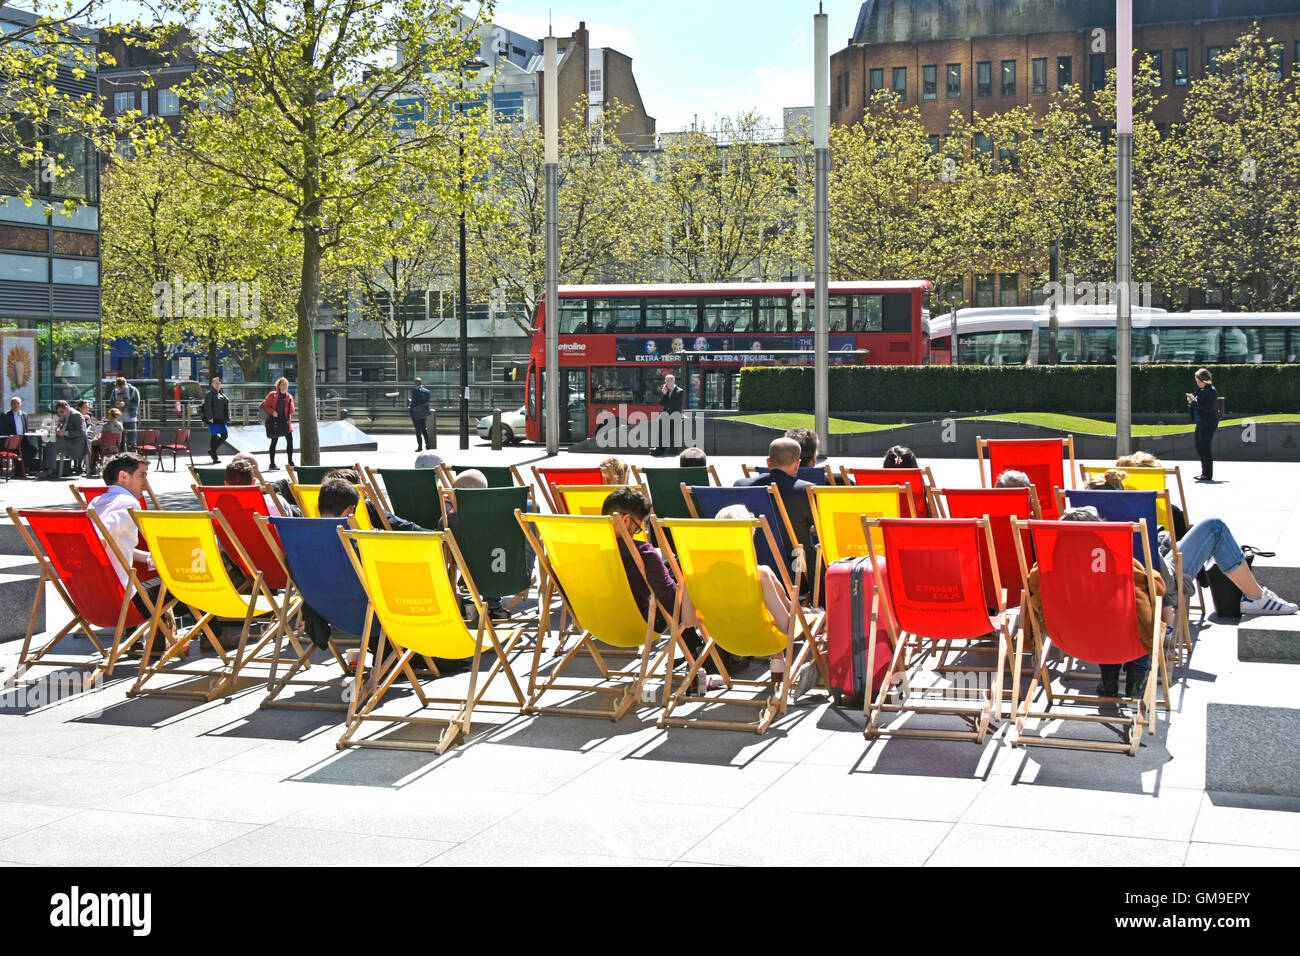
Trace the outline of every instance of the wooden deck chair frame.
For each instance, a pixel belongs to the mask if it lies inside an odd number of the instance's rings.
[[[341,677],[322,680],[312,680],[295,677],[299,672],[307,670],[313,666],[310,659],[317,647],[302,633],[301,600],[300,595],[298,613],[289,619],[292,626],[281,633],[273,646],[271,666],[267,681],[267,695],[259,705],[263,708],[279,708],[325,710],[348,710],[349,703],[336,702],[279,700],[280,695],[291,686],[344,689],[352,675],[352,671],[347,665],[340,649],[362,646],[364,638],[353,641],[341,641],[331,633],[329,640],[328,652],[343,671]],[[286,558],[267,518],[259,515],[254,519],[268,546],[289,579],[293,580]],[[290,662],[283,676],[279,674],[284,658],[284,644],[290,642],[297,656]],[[302,637],[300,644],[295,638]]]
[[[855,493],[880,493],[891,491],[895,493],[900,500],[906,500],[911,513],[899,517],[916,518],[916,506],[912,489],[910,485],[851,486],[809,486],[808,493],[818,540],[813,586],[813,604],[820,606],[821,602],[820,587],[824,571],[830,562],[826,561],[825,542],[829,539],[823,531],[823,519],[818,502],[819,497],[843,496]]]
[[[1076,460],[1073,435],[1071,434],[1059,439],[1063,450],[1068,449],[1069,467],[1065,467],[1063,456],[1062,461],[1062,471],[1063,481],[1067,479],[1074,488],[1074,477]],[[986,473],[985,464],[985,453],[990,441],[1001,441],[997,439],[985,439],[977,435],[976,439],[981,478],[981,486],[986,487],[992,487],[996,476]],[[990,451],[988,460],[990,473],[992,469],[991,455]],[[1058,439],[1044,439],[1050,441]]]
[[[1168,649],[1173,652],[1172,660],[1167,658],[1167,662],[1178,668],[1184,667],[1189,663],[1192,649],[1189,608],[1191,603],[1191,596],[1183,592],[1183,567],[1182,556],[1171,532],[1170,537],[1174,567],[1174,585],[1177,598],[1174,640]],[[1058,513],[1064,513],[1068,493],[1057,488]],[[1163,501],[1166,509],[1170,509],[1171,503],[1167,489],[1154,493],[1158,502]]]
[[[884,620],[893,652],[889,668],[876,695],[867,694],[863,710],[868,722],[863,735],[868,741],[881,736],[890,736],[948,740],[968,740],[982,745],[992,724],[1000,722],[1004,665],[1014,643],[1008,627],[1000,580],[995,562],[992,566],[995,589],[999,596],[996,619],[990,614],[990,632],[996,635],[998,651],[993,683],[1000,691],[995,694],[991,688],[965,687],[913,689],[911,679],[924,660],[936,653],[939,646],[951,644],[952,639],[906,640],[889,598],[876,584],[877,600],[873,600],[871,628],[875,627],[878,614]],[[949,714],[961,718],[971,726],[969,732],[878,726],[883,713]],[[918,702],[929,700],[929,691],[941,690],[945,698],[960,694],[984,698],[978,708],[958,706],[950,701],[949,706],[917,706]],[[993,538],[989,521],[982,519],[928,519],[934,521],[973,521],[993,554]],[[876,583],[883,580],[874,541],[867,533],[868,553]],[[874,673],[875,641],[868,643],[867,673]],[[863,517],[864,531],[882,527],[877,519]],[[889,703],[888,698],[897,694],[892,688],[901,685],[902,693],[897,703]],[[906,659],[914,649],[920,658],[910,662]],[[1018,691],[1017,684],[1013,692],[1013,701]],[[921,639],[926,635],[910,635]]]
[[[90,623],[85,620],[63,581],[17,509],[8,507],[7,512],[13,525],[19,532],[41,569],[29,624],[14,672],[2,686],[10,688],[31,682],[23,680],[25,674],[36,666],[90,670],[86,687],[91,687],[105,676],[111,676],[116,663],[133,647],[149,626],[154,606],[147,593],[140,590],[137,572],[133,564],[121,553],[96,512],[87,508],[86,515],[96,528],[107,555],[127,570],[127,578],[111,644],[106,648]],[[52,586],[72,616],[72,620],[33,653],[31,649],[46,582]],[[87,637],[99,655],[99,662],[45,658],[69,633],[78,630]],[[128,633],[127,629],[132,594],[138,594],[150,615]]]
[[[471,584],[471,596],[479,613],[475,632],[475,647],[467,694],[462,698],[430,697],[411,670],[410,663],[418,654],[391,641],[381,623],[374,673],[367,678],[365,650],[359,655],[354,686],[358,689],[350,701],[345,729],[336,746],[341,750],[351,746],[385,749],[432,751],[441,754],[470,732],[474,708],[484,706],[522,710],[526,698],[509,664],[509,656],[518,642],[521,629],[516,628],[502,644],[486,610],[472,586],[472,579],[452,536],[445,532],[364,532],[340,527],[338,534],[347,546],[345,550],[370,601],[367,609],[365,631],[368,636],[377,614],[373,592],[353,543],[375,534],[399,534],[404,540],[418,534],[438,542],[441,559]],[[373,713],[401,673],[406,673],[422,710],[432,705],[457,705],[451,718],[418,715],[396,716]],[[362,738],[356,735],[368,722],[406,726],[443,725],[443,732],[432,742]],[[504,672],[516,698],[512,701],[485,699],[497,674]],[[486,677],[479,683],[485,635],[496,658]]]
[[[777,488],[769,484],[766,489],[774,504],[776,512],[781,517],[782,529],[792,550],[800,546],[782,498]],[[699,519],[703,517],[700,513],[699,506],[689,486],[683,483],[680,487],[685,501],[693,519]],[[782,556],[774,547],[773,555]],[[778,565],[785,563],[778,561]]]
[[[151,484],[146,480],[143,496],[152,510],[159,511],[164,510],[153,490]],[[78,505],[83,509],[88,508],[91,500],[86,498],[80,486],[75,483],[68,487]]]
[[[799,591],[802,575],[807,565],[802,546],[796,544],[795,574],[792,579],[783,566],[779,578],[792,607],[786,634],[783,674],[778,680],[743,680],[732,676],[719,661],[718,645],[706,624],[698,625],[706,640],[699,654],[693,656],[681,636],[684,598],[689,588],[679,558],[669,546],[669,531],[700,521],[715,521],[719,519],[662,519],[652,516],[651,521],[659,546],[677,581],[681,582],[673,610],[671,636],[667,651],[663,699],[664,709],[658,722],[659,727],[677,726],[765,733],[774,719],[786,713],[795,676],[811,656],[824,680],[827,674],[825,649],[820,639],[825,615],[820,611],[807,612],[800,606]],[[753,722],[674,716],[678,707],[724,705],[758,708],[759,714]],[[707,657],[716,661],[727,688],[717,693],[688,696]],[[745,522],[753,534],[760,529],[773,553],[779,553],[767,517],[762,515]],[[687,672],[675,689],[676,649],[681,649],[687,661]],[[737,688],[768,689],[767,697],[740,696],[730,693]],[[804,642],[796,657],[793,649],[796,638],[802,635]],[[763,600],[761,584],[756,578],[758,600]]]
[[[236,688],[246,666],[256,661],[263,648],[288,626],[287,608],[279,602],[264,581],[260,569],[254,575],[251,597],[235,592],[214,546],[213,554],[207,555],[247,608],[237,648],[228,654],[210,624],[219,618],[213,613],[196,607],[200,617],[183,637],[170,645],[154,663],[148,665],[163,613],[177,603],[178,597],[170,597],[165,575],[159,571],[162,584],[146,636],[145,660],[127,696],[146,694],[165,697],[196,698],[210,701]],[[200,645],[205,638],[217,654],[222,664],[216,671],[185,667],[163,669],[197,634]],[[216,528],[220,524],[246,567],[255,567],[223,515],[218,512],[184,512],[187,517],[204,516],[213,527],[213,541],[217,541]],[[183,687],[145,688],[158,674],[205,678],[211,682],[207,690],[193,690]],[[268,615],[266,630],[250,646],[252,626]],[[266,614],[257,614],[259,598],[265,598],[268,608]],[[131,513],[142,535],[146,534],[138,513]]]
[[[516,516],[536,553],[539,567],[544,567],[547,592],[542,599],[549,604],[551,589],[560,599],[564,614],[580,632],[578,639],[564,654],[549,675],[539,683],[539,670],[543,642],[540,637],[536,643],[528,685],[528,700],[524,713],[549,713],[619,721],[631,708],[647,702],[645,692],[646,681],[654,672],[650,656],[656,636],[654,625],[657,610],[666,622],[672,622],[672,609],[662,606],[646,581],[650,596],[644,614],[646,619],[643,642],[635,671],[611,670],[596,643],[601,638],[584,626],[565,592],[546,549],[544,536],[539,534],[533,523],[539,519],[565,519],[599,524],[600,518],[579,516],[524,514],[516,510]],[[612,710],[538,705],[542,695],[557,691],[579,694],[597,694],[614,697]],[[559,683],[561,677],[579,652],[585,650],[600,672],[600,680],[593,684]],[[602,516],[630,554],[641,578],[645,581],[644,563],[631,537],[616,515]],[[608,582],[611,587],[631,588],[624,572],[618,581]],[[666,660],[666,651],[658,656],[657,661]],[[619,650],[611,646],[606,650]]]
[[[1151,666],[1143,698],[1108,698],[1086,694],[1053,693],[1045,662],[1053,647],[1050,631],[1033,611],[1028,601],[1030,569],[1018,533],[1015,538],[1026,597],[1021,617],[1021,628],[1017,637],[1018,651],[1023,643],[1026,617],[1034,635],[1035,651],[1041,664],[1013,715],[1015,722],[1014,746],[1041,746],[1123,752],[1135,757],[1140,746],[1144,725],[1151,734],[1156,730],[1156,705],[1162,702],[1166,712],[1170,711],[1169,677],[1161,636],[1160,600],[1156,593],[1155,574],[1144,520],[1131,525],[1133,532],[1141,535],[1144,557],[1144,572],[1153,610]],[[1073,721],[1107,725],[1124,724],[1128,731],[1128,742],[1124,743],[1060,737],[1038,737],[1024,733],[1024,724],[1028,719]],[[1133,712],[1129,716],[1069,713],[1069,708],[1078,704],[1089,710],[1102,703],[1133,706]],[[1048,702],[1043,710],[1032,710],[1040,685]],[[1029,523],[1013,519],[1016,530],[1029,529]],[[1157,698],[1157,686],[1163,691],[1163,702]]]
[[[545,478],[537,465],[532,465],[531,469],[533,473],[536,485],[551,514],[562,514],[552,490],[552,485],[559,483],[549,481]],[[572,469],[590,472],[600,470],[597,468]],[[563,482],[567,485],[577,483]]]
[[[511,620],[511,624],[518,624],[541,631],[549,613],[544,613],[541,601],[543,573],[541,563],[536,562],[532,580],[527,588],[512,596],[502,598],[507,612],[511,612],[536,589],[539,603],[537,614]],[[449,513],[447,509],[458,510],[456,502],[456,489],[452,486],[442,490],[444,516]],[[535,507],[535,491],[531,485],[525,485],[528,502]],[[463,578],[461,584],[468,586]],[[536,637],[540,641],[541,635]]]

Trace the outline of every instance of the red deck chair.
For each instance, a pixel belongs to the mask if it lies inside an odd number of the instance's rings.
[[[879,528],[888,572],[885,584],[888,599],[880,602],[894,652],[888,674],[873,701],[868,694],[866,738],[889,735],[983,742],[991,721],[1000,716],[1005,658],[1012,641],[1000,599],[993,615],[987,607],[980,558],[980,541],[993,548],[989,524],[985,519],[863,519],[865,528]],[[912,687],[911,678],[942,644],[987,641],[992,636],[997,642],[997,662],[992,682],[979,673],[971,683],[953,682],[953,686]],[[970,727],[965,731],[905,727],[879,727],[880,716],[885,712],[960,716]],[[870,531],[867,536],[875,581],[882,580],[878,555]],[[875,642],[869,643],[866,673],[874,673]],[[900,683],[906,694],[890,705],[886,699]]]
[[[1040,508],[1034,488],[1013,487],[1009,488],[952,489],[933,489],[934,510],[945,510],[950,518],[972,518],[989,517],[994,545],[993,555],[996,559],[997,577],[1005,591],[1005,607],[1019,605],[1022,587],[1011,525],[1011,518],[1036,519],[1040,516]],[[997,606],[994,590],[994,568],[988,552],[981,541],[981,564],[989,608]]]
[[[585,467],[544,467],[532,466],[534,477],[545,501],[552,514],[563,514],[563,509],[558,506],[553,488],[554,485],[605,485],[605,479],[599,468]]]
[[[1022,702],[1017,706],[1015,743],[1117,751],[1137,755],[1145,719],[1149,717],[1149,730],[1154,733],[1157,682],[1164,688],[1164,706],[1168,709],[1168,676],[1162,648],[1160,606],[1144,523],[1015,521],[1016,529],[1029,529],[1037,561],[1039,600],[1028,605],[1040,662],[1045,661],[1054,644],[1067,656],[1098,664],[1121,664],[1151,653],[1151,672],[1143,699],[1121,698],[1117,702],[1132,709],[1126,714],[1098,715],[1097,705],[1108,700],[1094,695],[1056,693],[1045,679],[1046,710],[1032,710],[1042,672],[1038,668]],[[1126,739],[1115,741],[1058,736],[1026,736],[1024,722],[1031,717],[1040,721],[1071,720],[1122,728]],[[1133,566],[1135,533],[1141,534],[1146,586],[1154,608],[1150,652],[1145,651],[1138,629]],[[1031,571],[1022,544],[1017,540],[1018,560],[1027,590]],[[1082,705],[1089,713],[1071,713],[1073,706]],[[1023,625],[1016,643],[1024,644]]]
[[[977,436],[982,487],[992,487],[998,475],[1009,469],[1024,472],[1033,483],[1044,519],[1054,520],[1058,518],[1055,489],[1067,487],[1064,457],[1068,451],[1069,463],[1068,475],[1071,488],[1075,487],[1074,480],[1075,463],[1073,435],[1064,438],[1038,439],[987,440]],[[990,472],[985,472],[985,452],[987,448]]]
[[[841,466],[840,473],[843,484],[855,484],[860,486],[907,485],[911,487],[913,500],[916,508],[916,516],[922,518],[941,515],[930,511],[927,490],[934,487],[934,480],[929,468],[853,468]],[[908,509],[903,495],[900,495],[900,514],[906,514]]]
[[[157,429],[141,430],[137,442],[131,450],[147,458],[151,455],[157,456],[159,470],[161,471],[163,466],[161,450],[161,431]]]
[[[159,445],[159,466],[161,471],[162,463],[162,454],[166,452],[171,454],[173,461],[173,470],[176,469],[177,452],[184,452],[189,456],[190,466],[194,465],[190,443],[191,429],[185,428],[177,428],[175,432],[171,443]]]
[[[92,484],[84,483],[70,486],[71,493],[82,508],[88,507],[93,500],[106,492],[109,487],[105,484]],[[150,486],[146,482],[145,495],[138,498],[142,509],[164,510]]]
[[[9,509],[7,513],[41,566],[41,577],[29,626],[15,673],[7,685],[14,686],[34,665],[89,668],[92,672],[91,685],[103,674],[111,674],[116,661],[150,623],[127,597],[139,582],[135,568],[130,569],[125,587],[119,579],[112,559],[126,564],[95,513],[77,510]],[[36,651],[31,650],[36,618],[48,580],[72,614],[72,620]],[[96,662],[45,659],[47,654],[74,629],[78,629],[89,639],[99,657]],[[108,648],[95,633],[95,628],[111,629],[114,635]],[[147,595],[141,594],[146,606],[152,606]]]

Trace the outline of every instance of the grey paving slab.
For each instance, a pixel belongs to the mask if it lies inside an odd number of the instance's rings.
[[[642,802],[632,792],[622,799],[569,797],[561,792],[538,800],[470,840],[470,844],[550,849],[571,852],[672,861],[679,857],[734,813],[733,809],[707,806],[682,807],[677,805]]]
[[[788,765],[775,762],[757,762],[747,767],[686,763],[625,755],[607,760],[558,789],[555,797],[595,800],[606,798],[619,799],[631,796],[640,801],[688,806],[743,807],[761,795],[792,768]]]
[[[486,790],[465,789],[426,778],[417,785],[400,791],[353,790],[349,793],[333,794],[284,819],[282,825],[302,829],[363,833],[455,843],[466,841],[538,799],[535,795]]]
[[[567,851],[560,849],[546,848],[542,849],[499,846],[474,843],[458,845],[435,857],[424,865],[430,867],[475,867],[498,866],[527,867],[662,867],[669,865],[666,860],[616,856]]]
[[[1183,865],[1190,867],[1212,867],[1218,869],[1241,867],[1276,867],[1295,868],[1300,866],[1300,851],[1264,848],[1252,846],[1237,846],[1214,843],[1192,842]]]
[[[1029,829],[1114,835],[1188,842],[1202,800],[1200,791],[1163,787],[1158,794],[1129,793],[1011,782],[1000,777],[984,788],[961,817],[961,823],[1012,826]]]
[[[0,842],[0,856],[26,863],[63,866],[122,866],[164,866],[177,864],[188,857],[250,832],[255,828],[247,825],[217,821],[200,821],[143,813],[88,810]]]
[[[911,866],[923,864],[953,825],[948,823],[909,821],[747,808],[737,813],[693,847],[682,858],[687,861],[750,866]]]
[[[281,820],[328,794],[321,789],[288,781],[273,781],[263,775],[243,773],[210,768],[189,772],[154,786],[108,802],[107,809],[156,813],[197,820],[222,820],[241,823],[266,824]]]
[[[29,830],[38,828],[80,812],[76,808],[57,806],[45,806],[37,804],[15,803],[0,803],[0,839],[15,836]]]
[[[788,810],[826,814],[956,822],[985,787],[982,781],[848,770],[820,765],[801,765],[792,768],[756,797],[752,804],[752,808],[777,812]]]
[[[1249,846],[1300,851],[1300,798],[1242,794],[1207,793],[1202,796],[1200,809],[1191,838],[1195,842]]]
[[[399,838],[370,834],[296,828],[282,825],[272,825],[259,828],[189,857],[182,864],[188,866],[247,866],[273,864],[287,866],[412,866],[424,863],[450,848],[453,844],[407,837]]]
[[[113,800],[124,799],[170,780],[184,772],[178,768],[121,761],[116,762],[81,760],[45,755],[39,757],[5,754],[0,756],[0,799],[15,802],[75,807],[103,807]]]
[[[1082,866],[1091,867],[1182,866],[1187,849],[1187,842],[1108,835],[1076,833],[963,823],[956,824],[927,862],[927,866],[964,867],[1002,867]]]

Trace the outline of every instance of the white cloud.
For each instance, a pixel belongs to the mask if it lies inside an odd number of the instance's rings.
[[[592,47],[611,47],[629,56],[635,56],[639,48],[637,35],[625,27],[590,21],[587,25]],[[544,17],[500,14],[495,22],[504,27],[534,39],[546,37],[548,30],[548,19]],[[554,34],[558,37],[569,37],[578,27],[581,18],[564,15],[557,15],[552,19]]]

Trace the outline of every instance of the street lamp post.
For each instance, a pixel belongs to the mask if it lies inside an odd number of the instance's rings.
[[[829,363],[828,312],[829,300],[829,212],[828,189],[830,162],[829,135],[829,69],[828,18],[819,3],[819,11],[814,18],[814,265],[815,292],[814,317],[815,338],[814,343],[814,422],[820,448],[825,452],[829,447]]]
[[[1133,135],[1133,0],[1116,0],[1117,129],[1117,256],[1116,279],[1118,289],[1116,351],[1116,455],[1121,456],[1131,453],[1131,413],[1132,409],[1131,376],[1131,242]]]
[[[459,446],[463,451],[469,448],[469,381],[467,261],[464,156],[464,130],[462,126],[458,140],[458,170],[461,189],[459,219],[459,349],[460,353]],[[474,55],[463,64],[460,79],[462,122],[465,109],[464,95],[466,70],[481,70],[489,65],[481,58]]]

